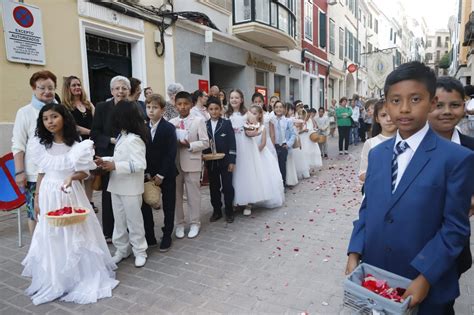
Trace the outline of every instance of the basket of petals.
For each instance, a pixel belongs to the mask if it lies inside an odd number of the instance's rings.
[[[91,210],[76,207],[66,206],[56,210],[50,211],[45,215],[47,219],[49,224],[53,226],[60,227],[81,223],[86,220],[87,217]]]

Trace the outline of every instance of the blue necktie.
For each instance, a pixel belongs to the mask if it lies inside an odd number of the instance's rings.
[[[398,164],[397,159],[399,155],[406,151],[409,147],[408,143],[404,141],[399,141],[396,145],[393,152],[392,163],[392,194],[393,194],[395,190],[398,172]]]

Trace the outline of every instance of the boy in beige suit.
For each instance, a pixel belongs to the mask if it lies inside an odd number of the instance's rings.
[[[200,228],[200,203],[201,199],[200,190],[200,178],[202,163],[202,151],[209,147],[209,140],[205,123],[201,117],[190,115],[190,111],[192,107],[192,102],[191,95],[187,92],[183,91],[178,93],[175,98],[175,104],[180,116],[169,120],[176,128],[178,143],[178,149],[176,159],[176,165],[179,173],[176,179],[176,209],[175,213],[176,223],[176,236],[179,240],[185,236],[185,221],[183,207],[183,187],[186,188],[190,228],[187,238],[194,238],[199,234]]]

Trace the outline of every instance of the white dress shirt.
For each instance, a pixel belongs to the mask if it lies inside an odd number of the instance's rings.
[[[360,111],[358,106],[356,106],[353,108],[351,107],[352,112],[352,116],[350,117],[352,118],[354,122],[358,122],[358,121],[360,117]]]
[[[275,136],[275,140],[276,144],[283,145],[281,144],[286,143],[286,134],[287,121],[286,117],[282,116],[281,117],[275,116],[272,120],[273,126],[274,124]]]
[[[457,144],[461,145],[461,143],[458,129],[456,128],[455,128],[452,135],[451,141]]]
[[[211,119],[211,128],[213,137],[214,139],[214,136],[216,128],[218,121],[219,120],[215,120]]]
[[[406,139],[402,139],[398,131],[396,136],[394,149],[398,142],[403,141],[407,142],[409,146],[406,151],[401,154],[397,157],[398,169],[397,177],[395,187],[395,191],[400,181],[414,154],[427,133],[429,129],[429,124],[426,122],[425,126],[416,133],[410,137]]]
[[[154,140],[155,135],[157,128],[157,127],[159,124],[161,120],[161,118],[154,124],[153,125],[151,121],[149,122],[150,130],[152,141]]]

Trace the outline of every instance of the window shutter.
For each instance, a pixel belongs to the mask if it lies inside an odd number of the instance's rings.
[[[325,48],[326,48],[327,38],[327,27],[326,14],[322,12],[319,12],[319,39],[320,47]]]

